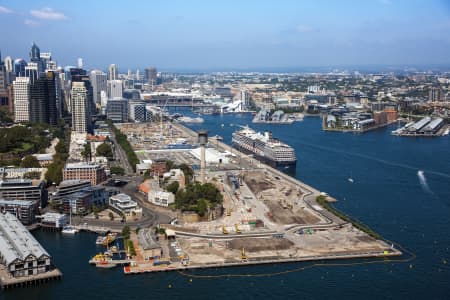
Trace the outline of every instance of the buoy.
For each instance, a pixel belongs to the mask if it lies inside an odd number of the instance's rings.
[[[169,283],[168,288],[172,288],[172,285],[170,284]]]
[[[413,267],[412,263],[411,265],[410,263],[409,268],[412,269]]]
[[[443,259],[442,262],[443,264],[447,264],[447,263],[446,259]]]
[[[193,283],[191,282],[193,281],[191,277],[189,280],[190,283]]]

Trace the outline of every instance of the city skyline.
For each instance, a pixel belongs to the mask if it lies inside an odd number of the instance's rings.
[[[58,65],[76,65],[78,57],[82,58],[87,69],[104,68],[115,62],[121,71],[155,65],[161,69],[176,70],[188,69],[201,70],[249,70],[267,68],[317,67],[347,65],[429,65],[450,64],[449,52],[450,46],[450,6],[446,1],[397,1],[385,0],[336,2],[332,1],[285,1],[281,5],[266,1],[248,1],[244,3],[233,1],[214,3],[200,1],[190,2],[172,1],[168,3],[138,2],[124,6],[117,3],[98,1],[89,4],[89,10],[85,5],[52,1],[19,2],[7,0],[0,4],[0,33],[2,37],[2,56],[9,55],[28,59],[28,50],[33,41],[40,46],[42,51],[49,51],[59,58]]]

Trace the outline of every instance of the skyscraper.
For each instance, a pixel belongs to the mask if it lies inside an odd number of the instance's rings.
[[[77,63],[78,68],[81,68],[79,69],[83,68],[83,59],[82,58],[78,58]]]
[[[90,74],[90,79],[93,89],[93,100],[95,104],[99,105],[101,102],[101,93],[102,91],[106,92],[107,90],[107,75],[103,72],[99,70],[92,70]]]
[[[73,82],[71,90],[72,118],[72,130],[76,132],[83,133],[88,132],[90,128],[90,120],[88,98],[88,92],[85,86],[85,82]]]
[[[33,44],[30,51],[30,61],[36,63],[38,71],[38,73],[44,71],[45,65],[43,64],[43,60],[41,60],[41,56],[39,47],[33,42]]]
[[[442,89],[443,88],[437,87],[431,87],[429,90],[429,101],[434,102],[443,101],[444,99],[444,93]]]
[[[72,83],[75,82],[84,82],[87,93],[88,109],[89,117],[93,114],[96,110],[95,104],[93,100],[93,88],[89,77],[87,74],[86,70],[77,68],[71,68],[70,71],[70,75]]]
[[[14,103],[14,109],[15,121],[18,122],[29,121],[30,96],[30,79],[27,77],[17,77],[13,83]]]
[[[5,56],[4,64],[7,72],[13,72],[14,70],[13,60],[12,60],[11,56],[7,56],[6,58]]]
[[[151,87],[153,89],[157,82],[157,69],[154,67],[150,67],[145,69],[145,79],[147,82]]]
[[[113,121],[114,122],[127,122],[128,118],[128,100],[123,98],[118,97],[118,98],[109,99],[107,103],[107,108],[106,110],[107,114],[107,118]]]
[[[25,68],[25,76],[29,78],[30,78],[30,83],[33,83],[38,77],[40,72],[39,71],[39,67],[38,63],[34,62],[30,62]]]
[[[123,84],[121,80],[109,80],[108,83],[108,97],[111,98],[115,98],[117,97],[122,98],[123,94]]]
[[[30,121],[37,123],[44,123],[54,125],[58,124],[57,123],[56,82],[55,73],[51,71],[47,71],[49,72],[41,74],[37,80],[30,85]]]
[[[23,59],[19,58],[14,61],[14,68],[15,76],[18,77],[24,77],[26,76],[25,71],[25,69],[27,65],[26,61]]]
[[[109,78],[107,79],[112,80],[117,80],[118,78],[118,73],[117,68],[115,64],[111,64],[109,67]]]

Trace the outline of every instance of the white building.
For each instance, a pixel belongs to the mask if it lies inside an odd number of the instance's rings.
[[[111,80],[115,80],[118,79],[118,73],[117,66],[115,64],[111,64],[109,67],[109,78],[107,79]]]
[[[172,193],[163,191],[155,190],[151,189],[148,194],[148,201],[156,205],[163,206],[167,207],[170,204],[175,202],[175,197]]]
[[[122,98],[123,94],[123,85],[122,80],[108,80],[108,98],[114,98],[119,97],[117,98]]]
[[[109,207],[117,212],[122,213],[127,217],[133,216],[133,214],[138,217],[142,216],[142,208],[139,207],[136,201],[133,201],[130,196],[126,195],[127,194],[120,193],[109,198]]]
[[[18,122],[29,121],[30,94],[30,79],[27,77],[17,77],[13,83],[14,99],[14,109],[15,121]]]
[[[44,226],[52,227],[57,228],[62,228],[68,223],[67,216],[68,215],[50,212],[48,212],[42,215],[41,216],[41,224]]]
[[[89,116],[89,107],[88,102],[87,91],[85,86],[83,82],[73,82],[71,91],[72,119],[72,130],[76,132],[83,133],[87,132],[89,128],[90,121]]]

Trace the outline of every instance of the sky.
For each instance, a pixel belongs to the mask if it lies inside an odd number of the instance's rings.
[[[111,0],[47,1],[0,0],[0,50],[3,56],[29,58],[29,50],[33,41],[45,52],[51,51],[59,65],[76,65],[78,56],[82,58],[86,67],[106,69],[109,64],[116,63],[121,71],[155,65],[160,70],[246,70],[357,65],[427,65],[450,64],[450,1],[446,0],[259,0],[214,0],[115,1]]]

